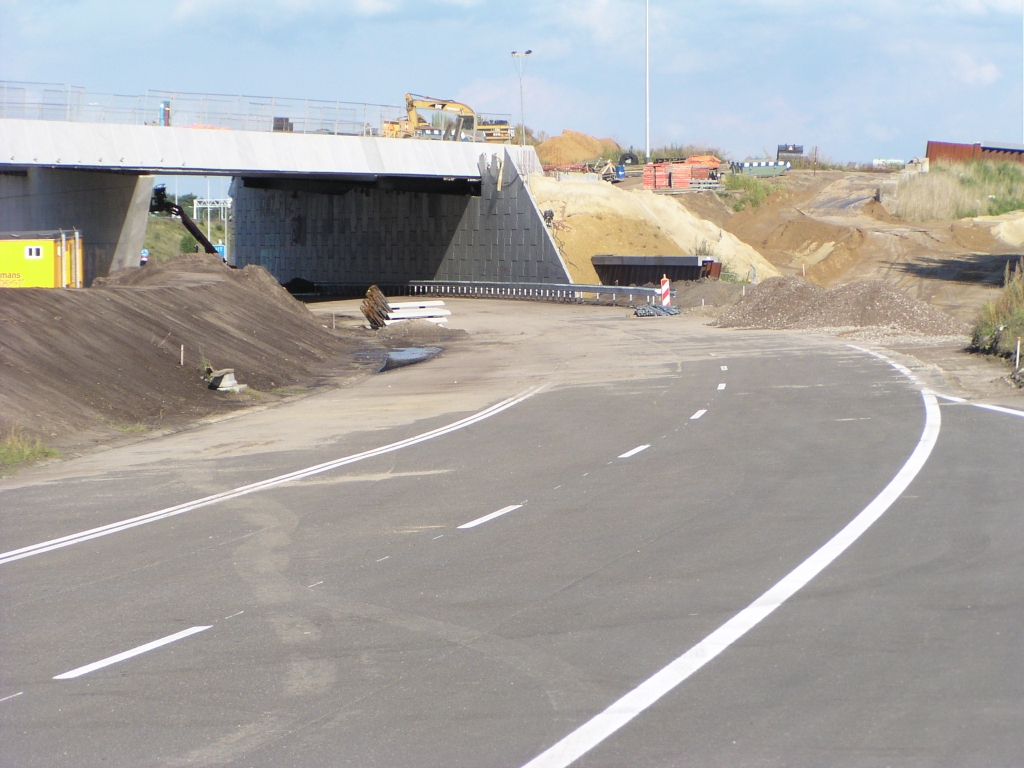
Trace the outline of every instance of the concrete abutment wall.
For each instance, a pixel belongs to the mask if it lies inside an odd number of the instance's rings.
[[[235,265],[260,264],[284,284],[297,277],[317,284],[356,286],[426,280],[570,283],[568,272],[521,175],[505,150],[480,156],[480,195],[401,191],[373,186],[357,187],[330,193],[310,181],[305,190],[301,179],[293,181],[291,189],[268,189],[262,180],[235,178],[231,193],[234,200],[234,235],[232,260]]]

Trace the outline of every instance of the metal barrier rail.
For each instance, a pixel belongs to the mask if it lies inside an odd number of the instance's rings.
[[[474,298],[488,298],[576,303],[586,303],[588,297],[593,297],[593,303],[601,303],[602,297],[610,297],[613,304],[617,304],[619,296],[624,296],[628,305],[634,306],[634,299],[641,299],[648,304],[660,302],[660,293],[659,289],[629,286],[529,283],[464,282],[455,281],[414,281],[403,284],[379,284],[379,288],[388,296],[425,296],[429,295]],[[363,296],[368,287],[367,285],[317,283],[314,290],[317,295],[351,296]]]

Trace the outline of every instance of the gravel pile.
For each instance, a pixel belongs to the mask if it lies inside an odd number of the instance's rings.
[[[888,335],[946,337],[956,337],[967,333],[969,328],[937,308],[907,296],[883,281],[861,281],[826,290],[796,277],[769,278],[749,292],[746,298],[720,316],[717,324],[724,327],[787,329],[834,330],[847,334],[858,329],[878,329]]]
[[[819,294],[825,293],[819,286],[797,277],[784,276],[770,278],[747,291],[747,295],[736,305],[725,312],[719,317],[717,325],[724,327],[782,329],[793,328],[802,310]]]

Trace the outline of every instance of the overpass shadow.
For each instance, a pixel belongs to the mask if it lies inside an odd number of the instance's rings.
[[[896,270],[918,277],[957,283],[1002,286],[1005,267],[1008,262],[1013,265],[1021,258],[1019,254],[970,254],[953,258],[923,258],[913,262],[901,262],[891,264]]]

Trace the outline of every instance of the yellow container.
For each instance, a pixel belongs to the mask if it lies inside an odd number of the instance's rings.
[[[82,252],[80,235],[77,231],[67,232],[57,232],[5,233],[0,235],[0,288],[56,288],[61,287],[82,288]]]

